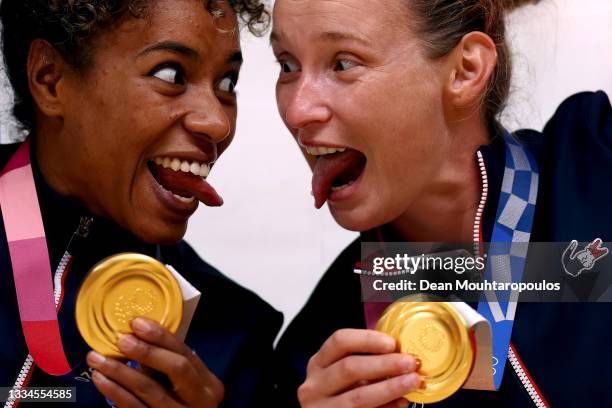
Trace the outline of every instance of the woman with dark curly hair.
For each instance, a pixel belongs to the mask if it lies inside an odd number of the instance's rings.
[[[471,306],[491,324],[493,356],[485,347],[476,349],[476,357],[483,357],[481,375],[469,378],[471,359],[465,356],[463,377],[453,377],[441,368],[450,367],[453,356],[467,355],[472,346],[452,348],[453,339],[441,321],[447,317],[403,324],[404,310],[400,302],[388,309],[387,329],[397,317],[395,337],[374,330],[388,300],[403,293],[389,289],[381,302],[363,302],[360,275],[368,265],[363,253],[373,246],[394,256],[392,242],[431,242],[434,249],[462,242],[475,257],[485,257],[485,242],[503,243],[504,253],[493,253],[483,275],[519,278],[523,270],[536,272],[538,265],[520,249],[530,242],[575,242],[587,242],[585,267],[592,267],[596,258],[602,275],[609,249],[599,246],[612,237],[612,219],[605,204],[612,200],[610,189],[604,189],[612,172],[612,108],[605,92],[581,93],[564,102],[542,133],[526,130],[510,135],[497,120],[510,89],[511,63],[505,36],[504,6],[517,7],[525,0],[276,0],[271,44],[281,67],[276,90],[279,113],[312,168],[312,189],[317,209],[327,203],[338,225],[362,234],[332,263],[302,310],[280,338],[277,349],[279,407],[407,407],[407,400],[442,407],[612,406],[608,369],[612,364],[609,303],[513,303],[517,308],[487,300]],[[544,263],[560,282],[568,282],[560,264],[562,250]],[[399,266],[388,271],[393,278],[406,271]],[[364,285],[366,294],[385,289]],[[596,274],[584,276],[583,282],[595,282]],[[422,280],[401,275],[414,285]],[[573,266],[576,277],[581,267],[577,260]]]
[[[239,18],[255,34],[267,25],[269,16],[257,0],[206,1],[196,0],[98,0],[3,0],[0,8],[4,60],[15,97],[14,114],[29,135],[25,142],[0,147],[2,214],[0,221],[0,330],[4,333],[0,355],[0,385],[18,390],[27,386],[76,387],[77,406],[106,406],[110,401],[119,407],[217,407],[263,406],[270,384],[269,360],[273,341],[282,321],[281,316],[253,293],[243,289],[203,262],[181,238],[200,201],[209,206],[220,206],[224,201],[206,179],[213,163],[228,146],[234,135],[237,111],[235,88],[242,60],[239,39]],[[185,341],[148,319],[132,320],[133,334],[120,336],[117,345],[122,354],[140,365],[136,368],[88,349],[75,325],[75,296],[90,267],[110,255],[126,252],[140,252],[172,266],[204,293]],[[30,355],[30,341],[42,346],[45,364]],[[51,315],[32,314],[47,299],[51,299]],[[34,236],[42,246],[19,252],[20,243],[31,242]],[[33,295],[30,286],[41,289]],[[37,336],[30,336],[35,325]]]

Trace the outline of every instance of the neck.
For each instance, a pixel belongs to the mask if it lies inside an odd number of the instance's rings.
[[[67,174],[65,167],[73,158],[69,157],[65,157],[64,152],[58,145],[61,141],[61,129],[56,129],[49,125],[38,126],[35,132],[33,140],[34,142],[34,152],[39,170],[46,184],[54,191],[58,194],[65,197],[74,197],[73,191],[69,188],[70,184],[65,175]]]
[[[489,135],[486,125],[474,126],[465,123],[459,125],[454,129],[450,129],[449,133],[455,142],[447,160],[437,177],[412,205],[399,217],[390,224],[405,241],[422,242],[469,243],[473,241],[473,226],[482,191],[480,170],[477,158],[477,151],[480,146],[488,143]]]

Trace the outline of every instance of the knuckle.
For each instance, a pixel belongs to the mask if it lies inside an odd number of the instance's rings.
[[[307,365],[307,371],[306,369],[307,374],[310,374],[317,366],[318,357],[317,359],[318,354],[319,353],[317,353],[310,358]]]
[[[219,405],[225,398],[225,389],[223,385],[219,380],[214,386],[213,384],[213,395],[215,396],[215,400]]]
[[[157,325],[152,325],[152,326],[149,333],[150,338],[154,341],[157,341],[162,340],[165,334],[165,329]]]
[[[121,365],[121,363],[113,358],[106,358],[104,362],[101,366],[102,369],[107,370],[111,372],[115,372],[119,370]]]
[[[358,365],[354,359],[349,358],[345,358],[339,362],[339,370],[341,375],[346,378],[353,379],[358,377],[359,373],[359,369]]]
[[[146,343],[142,341],[139,340],[136,347],[135,348],[137,354],[140,358],[145,360],[149,358],[151,355],[152,351],[152,347]]]
[[[299,386],[297,392],[298,399],[302,404],[311,400],[315,394],[315,388],[310,380],[307,379],[304,383]]]
[[[215,378],[212,385],[213,391],[215,395],[216,395],[219,402],[224,400],[225,396],[225,388],[222,382],[219,380]]]
[[[155,389],[153,382],[148,377],[146,378],[138,378],[138,379],[134,381],[134,388],[137,393],[141,395],[151,395],[154,393]]]
[[[216,405],[215,406],[219,405],[224,400],[225,396],[225,392],[224,387],[219,388],[215,385],[204,386],[203,389],[204,393],[208,396],[206,399],[207,400],[213,401]]]
[[[349,406],[356,408],[360,408],[365,407],[365,396],[363,390],[360,388],[358,388],[348,393]]]
[[[349,334],[346,330],[342,329],[333,333],[330,339],[331,346],[337,349],[343,349],[346,347],[349,336]]]
[[[172,363],[170,366],[170,370],[169,374],[175,376],[179,376],[188,372],[191,368],[190,362],[187,358],[183,356],[178,357],[174,358]]]

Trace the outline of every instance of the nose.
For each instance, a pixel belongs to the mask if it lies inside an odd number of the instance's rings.
[[[202,138],[211,143],[217,144],[228,138],[231,134],[232,126],[228,113],[225,111],[216,97],[211,98],[209,97],[205,99],[200,98],[197,108],[192,110],[183,117],[183,125],[186,130],[197,137]],[[207,100],[207,103],[202,103],[202,100]]]
[[[303,77],[292,89],[282,90],[279,94],[279,102],[282,103],[282,98],[286,96],[284,116],[285,122],[291,129],[297,130],[305,128],[314,123],[325,123],[331,118],[332,113],[324,98],[324,94],[321,83],[314,78]],[[288,93],[283,95],[284,91]]]

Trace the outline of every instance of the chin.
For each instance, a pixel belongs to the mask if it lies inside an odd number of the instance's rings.
[[[371,215],[369,211],[363,211],[357,208],[358,209],[345,210],[331,209],[331,213],[336,222],[345,229],[356,232],[364,232],[372,229],[384,224],[384,222],[377,222],[378,217],[374,216],[377,212],[373,212]]]
[[[187,223],[176,224],[164,223],[160,223],[158,226],[156,222],[156,225],[150,224],[137,232],[134,232],[137,237],[142,241],[148,244],[152,244],[171,245],[176,243],[182,239],[185,234],[187,226]]]

